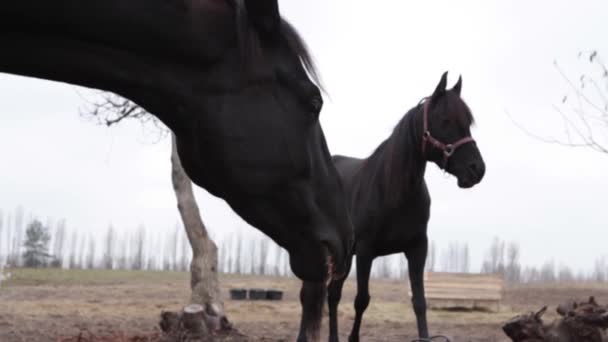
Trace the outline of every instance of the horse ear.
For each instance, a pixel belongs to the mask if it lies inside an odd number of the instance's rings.
[[[459,76],[457,83],[454,86],[451,90],[457,94],[459,96],[460,96],[462,87],[462,76]]]
[[[248,15],[254,27],[262,33],[267,34],[271,34],[279,30],[281,24],[281,20],[278,2],[278,0],[244,0]]]
[[[447,77],[448,71],[444,72],[432,96],[431,100],[435,100],[445,93],[447,85]]]

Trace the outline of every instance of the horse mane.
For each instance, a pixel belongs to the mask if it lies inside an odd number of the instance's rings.
[[[368,197],[367,200],[380,200],[394,207],[412,187],[412,178],[415,166],[415,153],[421,140],[421,124],[417,114],[421,109],[421,103],[408,111],[395,126],[390,136],[376,148],[372,154],[364,161],[356,176],[355,198]],[[372,191],[376,186],[380,186],[380,198],[371,199]],[[370,203],[365,200],[358,203]]]
[[[261,43],[258,35],[255,29],[250,23],[247,9],[244,0],[232,0],[236,15],[237,36],[239,53],[242,65],[247,74],[251,74],[253,68],[262,57]],[[304,40],[294,27],[285,19],[281,17],[280,33],[287,43],[289,48],[297,55],[304,69],[315,84],[323,90],[320,74],[308,47]]]

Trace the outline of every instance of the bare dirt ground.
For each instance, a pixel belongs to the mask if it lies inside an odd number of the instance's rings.
[[[112,337],[116,340],[121,336],[141,336],[140,341],[151,341],[159,331],[158,327],[159,315],[162,310],[179,310],[186,302],[189,292],[188,274],[176,272],[69,271],[55,270],[13,270],[12,279],[0,286],[0,342],[25,341],[77,341],[80,333],[86,339],[87,334]],[[300,308],[298,298],[300,283],[295,279],[241,276],[226,276],[221,280],[224,287],[226,311],[238,330],[250,341],[294,341],[298,330]],[[500,313],[429,311],[429,318],[431,333],[449,335],[455,341],[507,341],[500,327],[502,323],[517,314],[538,309],[544,305],[549,305],[552,312],[557,304],[569,298],[585,299],[594,294],[600,303],[608,303],[608,287],[594,285],[532,286],[508,288]],[[407,296],[406,282],[374,280],[371,287],[372,301],[365,315],[361,341],[409,341],[415,337],[415,321]],[[274,288],[285,291],[283,302],[230,301],[227,290],[240,287]],[[346,284],[340,309],[340,328],[342,340],[346,340],[354,316],[353,303],[356,285],[351,279]],[[325,319],[322,340],[326,340],[328,323]]]

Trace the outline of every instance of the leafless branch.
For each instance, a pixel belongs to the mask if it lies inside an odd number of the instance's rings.
[[[168,129],[157,118],[135,103],[129,100],[112,93],[102,92],[99,99],[95,101],[89,101],[85,109],[80,111],[81,116],[91,118],[95,120],[99,123],[109,127],[119,123],[127,119],[134,119],[140,122],[144,127],[151,123],[159,133],[159,140],[168,134]]]
[[[538,141],[570,147],[581,147],[590,148],[595,151],[608,154],[608,106],[608,69],[596,51],[579,52],[579,58],[585,57],[588,63],[599,68],[599,76],[594,77],[582,72],[577,81],[573,81],[562,68],[556,60],[554,66],[559,74],[569,87],[573,94],[563,96],[560,105],[552,105],[554,112],[558,114],[563,124],[565,138],[547,137],[533,132],[517,121],[507,112],[509,119],[523,132],[530,137]],[[573,105],[571,99],[575,99]]]

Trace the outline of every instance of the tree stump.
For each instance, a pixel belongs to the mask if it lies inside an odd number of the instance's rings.
[[[593,296],[586,302],[580,302],[570,301],[563,303],[558,306],[556,311],[562,317],[549,324],[545,324],[542,319],[542,315],[546,312],[547,306],[535,313],[517,316],[507,322],[503,326],[503,331],[515,342],[608,342],[608,336],[606,331],[608,328],[608,306],[600,306],[595,300]]]
[[[159,324],[164,334],[164,341],[169,342],[203,342],[216,341],[218,335],[222,332],[230,331],[233,329],[228,322],[213,314],[214,310],[210,309],[208,310],[203,306],[199,304],[190,304],[178,312],[161,312],[161,319]]]

